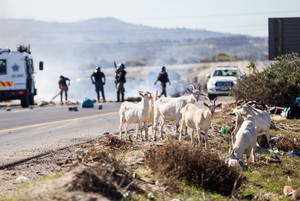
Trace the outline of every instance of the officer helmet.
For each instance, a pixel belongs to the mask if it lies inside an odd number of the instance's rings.
[[[99,70],[100,72],[101,69],[100,65],[99,67],[98,65],[96,68],[97,72]]]
[[[123,70],[124,70],[125,66],[122,62],[121,64],[117,64],[117,66],[116,71],[119,72]]]
[[[161,69],[164,71],[166,70],[166,69],[164,65]]]

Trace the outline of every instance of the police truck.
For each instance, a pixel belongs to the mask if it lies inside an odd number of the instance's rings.
[[[18,45],[16,51],[12,51],[6,48],[4,49],[0,48],[0,101],[9,100],[13,100],[17,99],[21,101],[21,105],[24,109],[30,106],[30,105],[34,105],[34,97],[37,93],[36,84],[34,78],[35,71],[34,70],[34,64],[32,56],[30,50],[30,45],[26,46],[22,45]],[[39,70],[43,70],[43,63],[41,60],[39,63]]]

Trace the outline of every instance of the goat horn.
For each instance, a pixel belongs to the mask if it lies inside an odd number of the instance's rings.
[[[190,87],[192,90],[196,90],[195,89],[193,85],[190,85]]]
[[[215,97],[213,101],[215,103],[217,99],[217,97]]]
[[[231,154],[235,159],[236,157],[236,155],[235,157],[234,152],[236,148],[233,148],[231,152]]]

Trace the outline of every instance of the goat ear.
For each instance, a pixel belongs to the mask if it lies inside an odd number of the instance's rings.
[[[144,95],[143,91],[139,91],[140,92],[138,92],[140,96],[141,94],[142,98]]]
[[[187,91],[190,93],[192,93],[192,90],[188,87],[187,86]]]
[[[207,102],[203,102],[204,106],[209,107],[208,103]]]
[[[222,103],[220,103],[215,106],[217,107],[221,107],[222,105]]]

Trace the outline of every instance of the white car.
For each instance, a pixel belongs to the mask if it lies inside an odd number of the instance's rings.
[[[232,87],[240,80],[242,79],[243,75],[239,68],[230,66],[219,66],[215,68],[215,69],[211,74],[205,75],[208,79],[207,84],[207,90],[208,96],[211,100],[212,99],[217,96],[224,95],[230,95]]]

